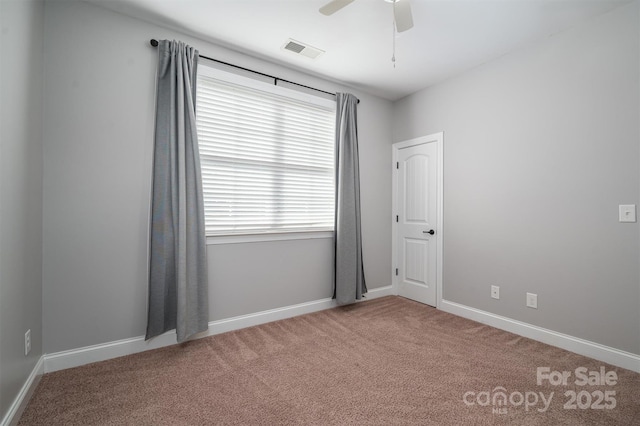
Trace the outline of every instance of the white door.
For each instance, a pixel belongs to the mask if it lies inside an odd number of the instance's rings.
[[[436,307],[437,281],[437,256],[439,232],[438,225],[438,165],[438,144],[434,142],[405,146],[397,150],[396,164],[397,182],[396,216],[397,228],[396,255],[398,292],[400,296],[406,297]]]

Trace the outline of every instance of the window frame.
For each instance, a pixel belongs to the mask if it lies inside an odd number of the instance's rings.
[[[219,66],[215,63],[202,63],[198,64],[198,78],[202,76],[215,79],[253,89],[320,106],[335,113],[336,109],[335,97],[331,95],[322,95],[307,93],[304,88],[292,85],[287,87],[286,83],[260,74],[256,74],[241,70],[236,70],[224,65]],[[207,234],[206,239],[207,245],[243,243],[272,241],[327,239],[334,237],[335,224],[333,222],[331,231],[325,228],[316,230],[309,229],[301,230],[275,230],[251,231],[217,235]],[[196,97],[196,104],[201,101],[198,96],[199,82],[197,82]],[[335,139],[334,141],[334,153],[335,151]],[[335,163],[333,167],[335,173]]]

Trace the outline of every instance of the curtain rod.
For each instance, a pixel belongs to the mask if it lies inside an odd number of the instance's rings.
[[[273,79],[276,86],[278,81],[280,81],[301,87],[319,92],[333,96],[336,96],[336,93],[326,91],[291,81],[277,77],[264,73],[240,66],[226,62],[202,55],[198,55],[201,57],[208,60],[228,66],[245,71],[249,72],[269,78]],[[158,46],[158,40],[152,38],[150,41],[151,46],[156,47]],[[359,98],[356,103],[360,103]]]

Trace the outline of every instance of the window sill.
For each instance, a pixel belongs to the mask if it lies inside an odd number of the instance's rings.
[[[332,231],[308,231],[306,232],[296,232],[276,233],[254,234],[231,235],[219,236],[206,236],[206,243],[208,245],[233,244],[278,241],[300,240],[321,239],[328,239],[333,238],[334,232]]]

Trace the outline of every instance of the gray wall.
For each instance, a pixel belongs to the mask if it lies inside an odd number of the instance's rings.
[[[398,101],[394,109],[394,142],[444,130],[444,299],[634,353],[640,354],[639,224],[618,223],[618,204],[638,204],[640,192],[639,10],[638,1],[533,45],[481,66],[458,77]],[[525,292],[538,293],[538,310],[525,307]],[[501,286],[500,301],[489,298],[491,284]]]
[[[150,38],[176,38],[196,46],[202,54],[331,91],[347,89],[336,84],[231,51],[207,42],[85,3],[60,1],[45,3],[45,74],[44,211],[44,259],[43,266],[45,351],[49,353],[143,335],[146,321],[147,235],[152,149],[156,51],[147,44]],[[211,320],[219,319],[331,297],[332,242],[327,239],[209,245]],[[391,102],[353,91],[362,100],[359,109],[364,248],[366,273],[370,289],[390,285],[390,213],[391,183],[389,161],[392,107]]]
[[[0,420],[5,415],[42,354],[42,128],[43,16],[44,6],[41,1],[27,1],[1,0],[0,5],[1,45],[0,86],[0,291]],[[32,349],[27,357],[24,353],[24,333],[31,328]]]

